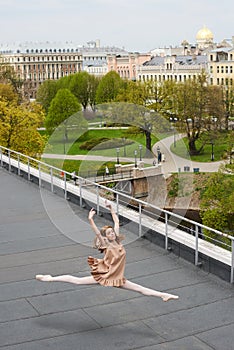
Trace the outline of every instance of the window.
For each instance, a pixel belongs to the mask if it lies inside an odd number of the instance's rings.
[[[210,73],[213,73],[213,66],[210,66]]]
[[[225,67],[225,72],[228,73],[228,66]]]
[[[225,67],[221,66],[221,73],[224,73],[224,68]]]
[[[217,73],[219,73],[219,66],[217,66]]]

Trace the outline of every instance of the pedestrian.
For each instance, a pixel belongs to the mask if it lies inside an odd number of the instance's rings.
[[[162,158],[162,154],[159,150],[158,155],[158,163],[161,163]]]
[[[71,177],[74,182],[75,186],[76,185],[77,175],[76,177],[76,173],[74,170],[71,174]]]
[[[82,277],[78,277],[70,275],[55,276],[47,275],[36,275],[36,280],[50,282],[52,281],[57,282],[66,282],[81,285],[93,285],[98,284],[102,286],[116,287],[137,292],[147,296],[151,296],[160,297],[165,302],[174,299],[180,298],[176,295],[165,293],[141,286],[126,279],[124,275],[126,254],[125,249],[121,242],[123,238],[123,236],[119,234],[119,221],[118,217],[113,209],[112,205],[106,202],[106,206],[110,211],[114,223],[114,227],[107,225],[99,230],[94,222],[95,210],[92,208],[89,212],[88,218],[91,226],[96,235],[95,242],[95,247],[104,253],[104,257],[101,259],[90,256],[88,257],[88,261],[91,271],[91,276]]]
[[[109,170],[108,166],[106,166],[105,171],[106,176],[109,176]]]

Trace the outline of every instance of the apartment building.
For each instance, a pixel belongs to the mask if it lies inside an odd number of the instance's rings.
[[[208,55],[209,82],[213,85],[232,86],[233,86],[234,82],[234,47],[230,48],[231,47],[225,47],[214,50],[212,50]],[[233,36],[233,40],[234,42],[234,38]]]
[[[32,42],[10,45],[0,45],[0,53],[1,61],[12,65],[17,75],[17,77],[23,81],[23,94],[27,97],[32,99],[36,97],[36,92],[40,84],[49,79],[53,80],[57,80],[61,78],[84,70],[97,76],[101,76],[107,73],[107,54],[122,54],[127,52],[125,50],[114,47],[100,47],[100,41],[92,41],[83,46],[78,45],[71,42],[61,43],[52,43],[48,42],[36,43],[30,43]]]
[[[192,56],[188,55],[178,56],[175,55],[171,56],[156,56],[141,65],[137,73],[137,80],[142,81],[147,81],[151,80],[161,82],[167,80],[171,80],[175,81],[182,82],[186,81],[186,79],[193,79],[199,74],[203,71],[207,71],[207,56],[203,55],[199,56],[194,55]]]

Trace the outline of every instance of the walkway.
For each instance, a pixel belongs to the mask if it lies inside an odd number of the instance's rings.
[[[225,163],[225,161],[197,162],[185,159],[178,156],[171,152],[170,147],[174,142],[174,136],[170,136],[154,144],[152,148],[153,153],[157,156],[157,147],[159,146],[162,153],[164,153],[166,161],[161,163],[162,167],[162,171],[165,175],[169,174],[173,172],[178,172],[179,170],[184,171],[184,167],[189,167],[191,172],[195,168],[199,168],[200,172],[215,172],[219,170],[220,165]],[[76,160],[89,160],[106,162],[111,160],[116,161],[116,158],[111,158],[106,156],[86,155],[79,155],[47,154],[43,154],[43,158],[65,159]],[[119,157],[120,162],[135,162],[135,158],[127,157]],[[152,166],[152,159],[143,158],[144,163]],[[179,135],[176,136],[179,137]]]
[[[127,255],[126,276],[134,282],[157,289],[179,294],[180,300],[164,303],[158,298],[147,297],[131,292],[114,288],[95,286],[78,286],[61,283],[44,283],[34,280],[34,274],[41,273],[64,274],[70,273],[82,277],[90,272],[85,258],[90,254],[100,256],[90,247],[93,235],[87,223],[87,210],[68,203],[77,217],[78,223],[74,230],[87,236],[87,245],[78,244],[79,235],[76,240],[66,237],[66,232],[60,232],[50,220],[44,207],[38,186],[0,168],[1,185],[0,222],[0,349],[9,350],[95,350],[220,350],[229,350],[233,348],[234,340],[234,291],[233,286],[196,268],[191,264],[169,253],[143,238],[137,239],[126,245]],[[64,227],[70,227],[71,223],[61,208],[62,198],[48,192],[48,197],[55,214],[64,223]],[[103,225],[103,218],[97,217],[98,226]]]
[[[200,172],[215,172],[219,169],[220,165],[225,163],[225,161],[198,162],[193,161],[188,159],[188,160],[178,156],[171,152],[170,148],[173,143],[174,145],[174,136],[170,136],[158,142],[153,146],[153,150],[154,154],[157,154],[157,147],[159,146],[162,153],[164,153],[166,161],[162,163],[162,171],[165,175],[166,174],[173,172],[178,172],[178,168],[179,169],[184,172],[184,167],[189,167],[191,172],[195,168],[199,168]],[[177,138],[181,136],[177,135]]]

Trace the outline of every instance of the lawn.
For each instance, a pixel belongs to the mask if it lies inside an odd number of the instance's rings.
[[[129,134],[127,129],[108,129],[100,128],[102,129],[89,130],[79,137],[77,138],[70,131],[69,137],[69,141],[65,142],[62,135],[57,134],[56,137],[50,138],[48,144],[45,149],[44,153],[62,154],[75,155],[86,155],[86,154],[112,157],[116,157],[117,153],[116,148],[119,148],[119,156],[121,157],[125,156],[129,157],[133,157],[136,149],[139,157],[140,150],[139,149],[139,145],[142,145],[142,156],[146,155],[145,154],[145,137],[142,133],[134,134]],[[81,149],[80,147],[85,141],[104,137],[113,140],[113,144],[111,148],[109,144],[106,149],[99,150],[101,149],[95,150],[95,146],[92,150]],[[157,138],[152,135],[152,145],[157,142]]]
[[[177,141],[176,142],[176,148],[173,143],[170,148],[170,150],[174,153],[179,156],[187,159],[191,159],[192,161],[205,162],[210,162],[211,160],[212,151],[212,147],[211,143],[206,144],[201,154],[194,156],[189,156],[188,151],[188,140],[186,137],[182,139]],[[224,132],[220,132],[214,142],[213,148],[214,160],[214,161],[218,161],[223,160],[226,154],[227,148],[228,146],[227,141],[228,143],[227,138],[228,134]],[[199,139],[196,143],[197,149],[199,149],[202,145],[200,140]]]

